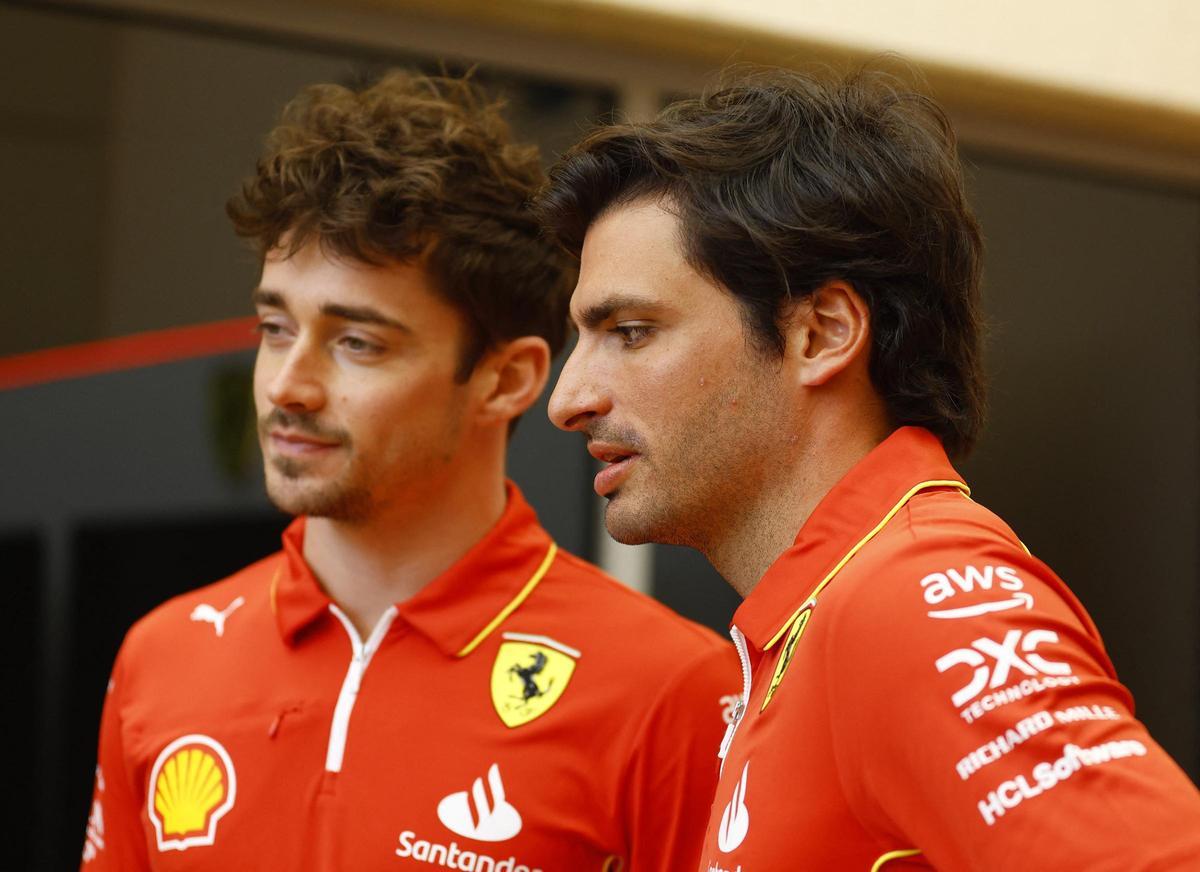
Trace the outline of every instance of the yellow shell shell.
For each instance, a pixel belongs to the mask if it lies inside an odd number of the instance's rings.
[[[179,835],[206,830],[209,815],[221,802],[226,794],[225,777],[221,763],[206,749],[193,746],[179,749],[164,764],[158,776],[155,788],[154,807],[162,819],[164,833]]]

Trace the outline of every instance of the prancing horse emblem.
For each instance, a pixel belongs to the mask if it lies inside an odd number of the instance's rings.
[[[540,651],[536,651],[533,655],[533,665],[523,667],[519,663],[510,667],[508,671],[518,677],[523,683],[521,699],[527,701],[533,698],[542,696],[550,691],[553,686],[553,677],[549,680],[545,689],[540,688],[534,677],[544,670],[548,661],[547,655]]]
[[[505,633],[493,664],[491,678],[491,693],[493,706],[503,722],[510,728],[519,727],[545,714],[562,696],[573,674],[580,651],[544,636],[520,633]]]

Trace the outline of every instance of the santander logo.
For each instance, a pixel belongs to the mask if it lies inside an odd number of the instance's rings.
[[[517,809],[506,800],[504,787],[497,764],[493,763],[488,770],[487,775],[490,798],[481,778],[475,778],[470,791],[461,791],[448,795],[440,801],[437,810],[439,820],[450,830],[460,836],[488,842],[500,842],[514,837],[521,831],[522,819]]]
[[[718,834],[718,846],[721,852],[728,853],[739,847],[747,836],[750,818],[745,802],[748,777],[748,762],[747,760],[728,806],[724,809]]]

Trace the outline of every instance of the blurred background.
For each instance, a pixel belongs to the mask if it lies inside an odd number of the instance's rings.
[[[99,710],[111,661],[128,625],[158,602],[219,577],[276,548],[285,521],[264,499],[249,394],[253,339],[246,319],[259,264],[230,232],[223,209],[283,105],[301,86],[321,80],[357,84],[392,66],[476,71],[489,87],[506,96],[516,131],[541,145],[547,163],[591,125],[617,115],[643,118],[736,61],[847,68],[888,49],[904,53],[959,126],[972,196],[987,238],[986,283],[992,411],[985,439],[963,470],[978,500],[1004,516],[1032,550],[1067,580],[1093,614],[1150,730],[1195,780],[1200,773],[1200,485],[1197,394],[1200,354],[1200,6],[1183,0],[985,4],[954,2],[733,2],[729,0],[289,0],[64,0],[0,4],[0,457],[0,564],[4,573],[4,741],[8,794],[21,810],[5,846],[5,868],[70,869],[78,863],[92,777]],[[510,469],[559,543],[722,632],[735,606],[734,595],[701,557],[678,548],[617,546],[602,532],[582,442],[559,434],[545,421],[544,402],[517,431]]]

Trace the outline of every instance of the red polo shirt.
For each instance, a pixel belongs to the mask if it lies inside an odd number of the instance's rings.
[[[759,872],[782,870],[1131,870],[1200,868],[1200,793],[1134,717],[1130,695],[1118,682],[1095,626],[1070,591],[996,516],[974,502],[935,438],[923,429],[903,427],[867,456],[833,488],[735,614],[733,635],[745,658],[747,683],[740,721],[727,734],[723,766],[699,869]]]
[[[366,640],[328,599],[302,559],[303,519],[284,532],[283,550],[219,583],[172,600],[135,625],[118,655],[104,711],[93,809],[84,848],[85,870],[342,870],[446,868],[482,872],[595,869],[692,869],[716,775],[712,752],[723,730],[721,696],[737,692],[736,656],[719,638],[556,548],[514,486],[510,486],[507,510],[488,535],[416,596],[390,609]]]

